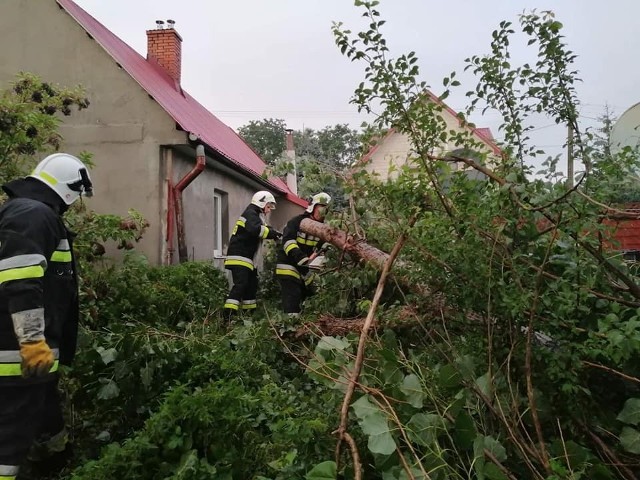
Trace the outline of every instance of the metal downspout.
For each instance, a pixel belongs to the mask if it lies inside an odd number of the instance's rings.
[[[174,248],[173,245],[175,209],[174,194],[174,187],[171,179],[168,180],[167,200],[168,204],[167,211],[167,232],[166,241],[167,245],[166,260],[166,265],[172,265],[173,261]]]
[[[176,220],[179,261],[181,263],[188,261],[188,252],[186,242],[183,205],[182,200],[182,193],[187,186],[205,169],[206,161],[204,148],[201,144],[196,147],[196,165],[177,183],[173,189],[173,200]]]

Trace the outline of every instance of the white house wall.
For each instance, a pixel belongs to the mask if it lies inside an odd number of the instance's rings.
[[[408,136],[394,131],[382,139],[376,150],[372,154],[369,159],[363,166],[368,172],[379,175],[381,179],[393,179],[397,178],[397,170],[402,166],[406,164],[408,159],[411,158],[412,146]],[[470,128],[462,127],[458,119],[445,110],[439,113],[446,122],[446,131],[470,132]],[[453,150],[460,147],[452,142],[447,144],[438,146],[432,153],[438,155],[444,152]],[[489,154],[487,162],[490,166],[492,163],[492,149],[487,145],[477,136],[472,136],[473,140],[482,144],[485,152]],[[459,168],[462,166],[453,164],[453,168]]]

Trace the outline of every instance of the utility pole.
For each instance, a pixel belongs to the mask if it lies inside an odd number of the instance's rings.
[[[574,184],[574,167],[573,144],[573,129],[571,123],[569,123],[568,126],[567,151],[567,184],[568,188],[573,188]]]

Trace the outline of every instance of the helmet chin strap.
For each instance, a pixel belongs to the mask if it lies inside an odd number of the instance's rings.
[[[79,169],[80,179],[73,182],[66,184],[72,190],[79,193],[81,198],[82,196],[83,192],[85,196],[89,197],[93,196],[93,190],[92,183],[85,168]]]

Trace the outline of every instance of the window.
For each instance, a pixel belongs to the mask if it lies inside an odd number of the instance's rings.
[[[221,257],[223,254],[223,204],[223,194],[216,192],[213,195],[213,231],[214,257]]]

